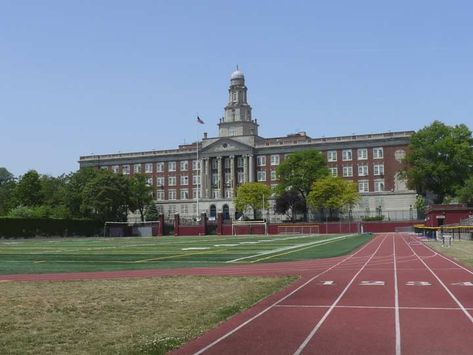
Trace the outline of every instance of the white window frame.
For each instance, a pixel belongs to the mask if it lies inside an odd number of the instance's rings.
[[[384,157],[384,151],[383,147],[376,147],[374,148],[373,149],[373,159],[383,159]]]
[[[271,181],[276,181],[277,179],[277,174],[275,170],[271,170],[271,174],[270,172],[271,176],[270,177]]]
[[[195,185],[193,186],[200,185],[200,175],[193,175],[192,178],[192,184]]]
[[[200,170],[200,161],[198,160],[193,160],[192,163],[192,170],[195,171]]]
[[[156,171],[161,173],[164,172],[164,162],[160,162],[156,163]]]
[[[153,163],[146,163],[145,166],[145,173],[152,173],[153,171]]]
[[[163,176],[159,176],[156,178],[156,182],[157,186],[164,186],[165,182],[165,180]]]
[[[189,166],[188,161],[186,160],[184,161],[180,161],[180,171],[187,171]]]
[[[353,156],[352,155],[352,150],[350,149],[346,149],[342,151],[342,160],[345,161],[352,161]]]
[[[336,162],[337,160],[337,151],[335,150],[330,150],[332,151],[327,151],[327,161],[330,162]]]
[[[137,174],[141,173],[141,164],[134,164],[133,169],[134,173]]]
[[[181,175],[180,178],[180,185],[184,185],[185,186],[189,184],[189,176],[187,175]]]
[[[172,162],[168,162],[168,171],[171,172],[176,171],[176,169],[177,165],[175,161],[170,161]]]
[[[257,156],[257,166],[266,166],[266,156],[264,155],[259,155],[261,156]]]
[[[168,190],[168,200],[176,200],[177,198],[176,190],[174,189],[170,190]]]
[[[276,166],[280,164],[280,157],[277,153],[277,155],[271,155],[271,164],[272,166]]]
[[[153,177],[149,176],[151,177],[147,177],[146,180],[146,184],[149,186],[153,186],[153,179],[154,181]]]
[[[257,171],[257,181],[262,182],[262,181],[266,181],[266,171]]]
[[[188,189],[181,189],[180,192],[180,199],[183,200],[188,200],[189,198],[189,193]]]
[[[168,176],[168,186],[176,186],[176,176]]]
[[[114,165],[113,167],[112,165],[112,169],[113,173],[114,173],[118,174],[120,170],[120,169],[118,165]]]
[[[130,173],[130,165],[123,165],[122,168],[122,174],[125,175],[129,175]]]
[[[358,167],[358,176],[367,176],[369,175],[369,171],[368,166],[367,164],[359,164]]]
[[[384,164],[375,164],[373,167],[373,172],[374,176],[383,176],[384,174]]]
[[[358,183],[358,191],[361,193],[369,192],[369,181],[367,180],[359,180]]]
[[[165,199],[165,194],[164,190],[157,190],[156,193],[156,199],[161,201]]]
[[[338,167],[329,167],[329,169],[331,176],[338,176]]]
[[[343,166],[343,177],[353,177],[353,166],[349,165],[347,166]]]
[[[374,182],[374,191],[376,192],[380,192],[385,191],[385,183],[384,179],[375,179]]]
[[[361,148],[357,149],[357,159],[360,160],[367,160],[368,158],[368,149],[366,148]]]

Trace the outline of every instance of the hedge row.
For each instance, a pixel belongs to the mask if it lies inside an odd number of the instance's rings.
[[[19,237],[23,238],[36,237],[56,237],[79,236],[88,236],[101,235],[103,232],[103,227],[102,223],[93,220],[75,219],[30,218],[18,218],[0,217],[0,238],[14,238]]]

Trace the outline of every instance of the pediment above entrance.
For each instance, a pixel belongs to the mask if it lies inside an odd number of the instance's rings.
[[[251,145],[238,141],[234,139],[224,137],[226,138],[220,138],[203,147],[199,153],[202,157],[219,156],[237,155],[252,154],[254,149]]]

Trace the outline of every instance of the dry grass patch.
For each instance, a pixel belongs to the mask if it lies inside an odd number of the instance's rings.
[[[446,255],[451,257],[469,267],[473,269],[473,241],[461,240],[454,240],[451,247],[442,247],[442,243],[437,241],[426,242],[426,244],[430,246],[434,249]]]
[[[12,282],[0,283],[0,353],[5,354],[51,353],[60,354],[161,354],[197,336],[232,315],[244,309],[291,282],[295,278],[247,277],[187,277],[164,277],[160,278],[95,281],[45,282]]]

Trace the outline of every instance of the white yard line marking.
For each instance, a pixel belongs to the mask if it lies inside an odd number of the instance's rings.
[[[325,313],[324,315],[299,347],[293,355],[298,355],[302,352],[309,342],[320,328],[324,322],[330,314],[347,291],[348,289],[353,283],[357,277],[363,270],[369,262],[373,258],[380,248],[384,241],[385,241],[386,237],[385,236],[377,248],[354,276],[338,297],[333,303],[330,307]]]
[[[394,280],[395,302],[395,325],[396,347],[396,355],[400,355],[401,353],[401,343],[400,326],[400,322],[399,299],[398,285],[397,272],[396,250],[395,243],[395,238],[394,236],[392,237],[393,243],[393,257],[394,263],[393,261],[394,269]]]
[[[211,248],[209,247],[189,247],[185,248],[182,248],[180,249],[184,251],[189,250],[207,250]]]
[[[458,305],[463,312],[469,320],[473,323],[473,317],[465,308],[442,281],[435,273],[424,261],[421,257],[417,255],[417,254],[407,242],[402,238],[404,242],[418,258],[424,265],[432,274],[438,281],[443,287],[451,297]]]
[[[270,310],[294,294],[320,276],[324,274],[346,261],[352,258],[357,254],[373,243],[377,239],[374,238],[366,244],[361,248],[354,253],[338,262],[332,266],[317,274],[301,285],[288,294],[272,304],[257,314],[233,329],[195,353],[193,354],[198,355],[203,353],[223,340],[227,338],[242,328]]]
[[[300,248],[311,245],[314,245],[327,242],[350,237],[351,235],[343,235],[345,236],[341,236],[327,239],[319,240],[311,242],[301,244],[278,248],[276,249],[264,251],[257,254],[252,255],[239,258],[228,261],[227,262],[227,263],[231,263],[243,260],[252,258],[266,255],[276,253],[293,249]]]

